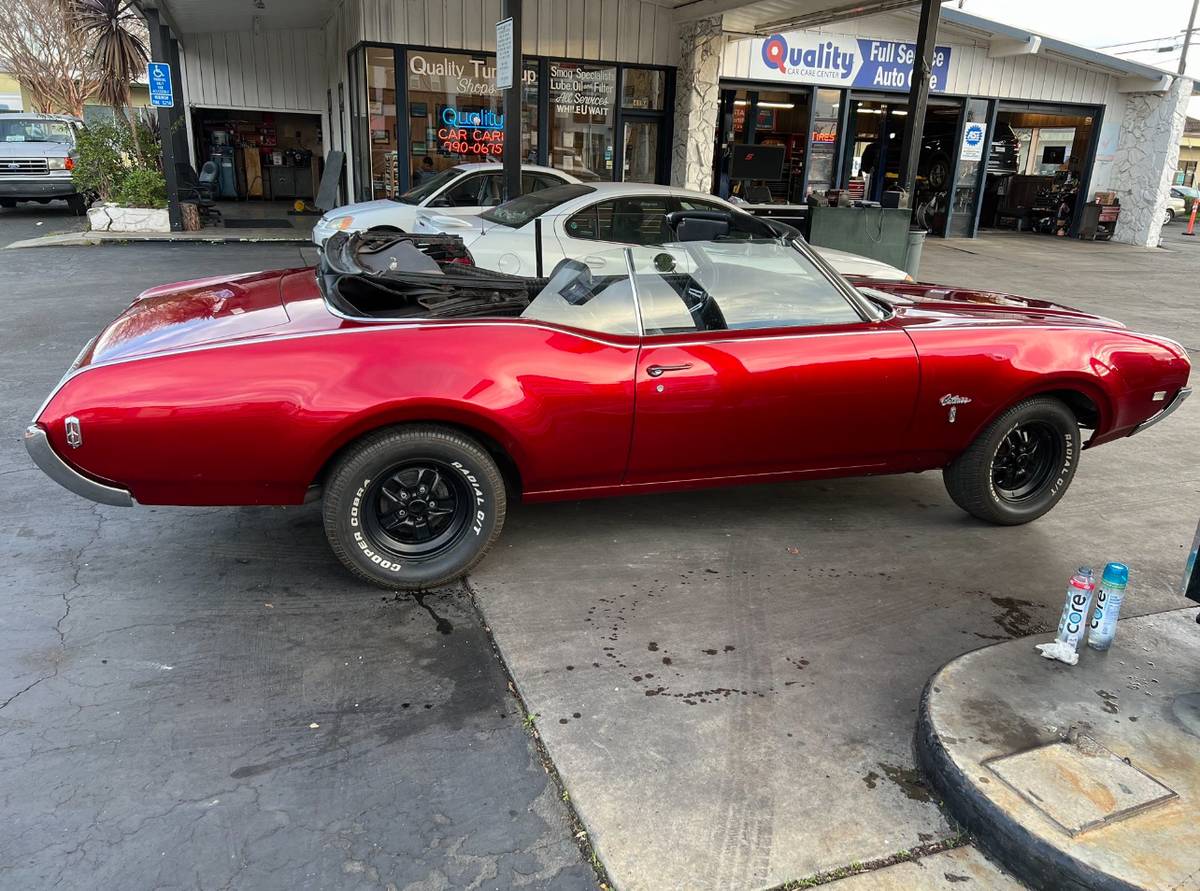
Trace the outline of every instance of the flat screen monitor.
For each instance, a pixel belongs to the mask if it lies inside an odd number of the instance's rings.
[[[782,179],[785,157],[785,147],[781,145],[756,145],[734,144],[730,172],[731,178],[776,181]]]
[[[1047,165],[1060,165],[1066,162],[1066,146],[1047,146],[1043,148],[1042,159],[1042,164]]]

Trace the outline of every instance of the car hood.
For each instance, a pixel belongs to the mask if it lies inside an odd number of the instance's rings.
[[[66,157],[72,151],[72,146],[62,143],[30,141],[26,142],[0,142],[0,170],[6,160],[20,158],[59,158]]]
[[[466,247],[499,224],[487,221],[477,214],[461,215],[454,215],[439,213],[435,210],[420,210],[416,215],[413,232],[432,234],[442,233],[461,237]]]
[[[960,320],[976,324],[983,322],[1001,323],[1026,322],[1036,324],[1067,324],[1117,328],[1125,328],[1120,322],[1049,301],[992,291],[950,287],[930,284],[874,280],[857,283],[860,288],[890,304],[900,317],[913,320],[950,322]]]
[[[293,270],[286,270],[199,279],[151,288],[139,295],[124,312],[105,328],[81,358],[80,365],[144,356],[201,345],[240,339],[287,325],[289,317],[281,298],[281,279]]]
[[[411,227],[418,207],[387,199],[380,199],[337,207],[327,212],[322,218],[323,223],[349,216],[354,218],[353,228],[357,230],[380,226],[392,226],[408,231]]]
[[[909,278],[905,271],[875,259],[827,247],[811,246],[813,250],[823,258],[841,275],[870,278],[877,280],[904,281]]]

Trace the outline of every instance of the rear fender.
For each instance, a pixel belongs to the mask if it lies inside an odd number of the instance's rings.
[[[332,437],[323,443],[315,456],[309,471],[309,478],[314,485],[320,485],[327,471],[346,448],[365,436],[385,428],[419,423],[444,425],[455,428],[475,439],[496,458],[502,469],[519,491],[520,480],[528,459],[515,436],[494,417],[473,407],[447,401],[422,399],[381,406],[353,417]]]

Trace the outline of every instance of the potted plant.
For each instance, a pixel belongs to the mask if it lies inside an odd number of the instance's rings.
[[[95,122],[87,126],[78,138],[78,156],[73,174],[77,190],[97,201],[87,211],[92,230],[122,232],[170,232],[165,180],[159,167],[157,139],[152,129],[141,121],[130,128],[111,122]]]

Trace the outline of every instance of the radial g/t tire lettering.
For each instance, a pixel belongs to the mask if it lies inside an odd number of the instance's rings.
[[[389,428],[365,437],[344,451],[327,478],[322,502],[325,531],[334,555],[357,577],[391,590],[420,590],[446,583],[463,576],[483,557],[501,531],[507,509],[503,479],[493,459],[477,442],[455,431],[429,424]]]
[[[1065,403],[1050,397],[1038,397],[1016,404],[990,424],[964,452],[943,471],[944,483],[952,499],[960,508],[978,518],[1000,525],[1020,525],[1036,519],[1051,510],[1064,495],[1075,474],[1082,443],[1077,419]]]

